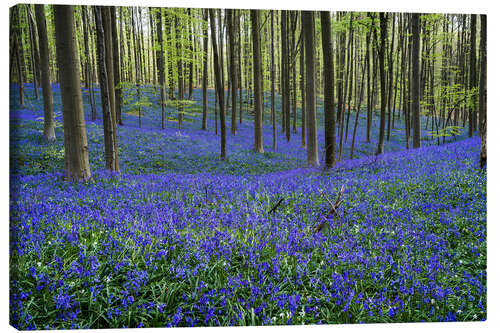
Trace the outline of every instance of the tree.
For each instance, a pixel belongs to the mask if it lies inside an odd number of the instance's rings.
[[[109,84],[112,79],[109,75],[111,71],[108,67],[109,61],[111,58],[110,51],[110,43],[106,43],[106,28],[110,28],[106,16],[109,15],[109,7],[94,6],[97,37],[97,52],[100,84],[101,88],[101,98],[103,118],[105,155],[105,159],[106,169],[115,172],[119,172],[118,153],[118,149],[116,139],[116,124],[113,115],[114,111],[111,105],[111,99],[114,94],[113,85]]]
[[[271,56],[270,81],[271,79],[271,111],[272,119],[273,141],[273,150],[276,151],[277,147],[276,119],[275,102],[275,67],[274,44],[274,12],[272,9],[270,15],[271,20],[270,24],[271,28],[270,30],[271,36],[270,48]]]
[[[334,90],[335,90],[334,77],[333,48],[331,34],[331,23],[330,12],[322,11],[321,14],[321,28],[324,70],[324,107],[325,129],[325,167],[328,168],[335,166],[335,149],[336,145],[335,128],[335,113]]]
[[[46,20],[45,19],[44,5],[36,4],[35,7],[35,12],[38,35],[39,43],[40,59],[41,79],[44,107],[44,124],[43,137],[49,141],[55,140],[54,120],[53,109],[53,99],[50,81],[49,54]]]
[[[202,130],[207,130],[207,125],[208,103],[208,96],[207,92],[208,80],[208,9],[203,9],[204,16],[203,29],[203,73],[202,80],[203,102],[203,111],[202,126]]]
[[[220,65],[217,45],[216,34],[216,24],[215,20],[214,9],[209,9],[210,19],[210,25],[211,31],[213,52],[214,54],[213,59],[214,65],[215,83],[218,97],[219,105],[220,122],[221,136],[221,158],[223,161],[226,157],[226,136],[225,123],[224,100],[224,93],[223,84]]]
[[[263,142],[262,115],[262,82],[261,78],[262,72],[262,60],[260,36],[260,10],[251,10],[251,20],[252,32],[253,52],[254,78],[253,82],[254,90],[254,150],[259,153],[264,153]]]
[[[284,128],[286,135],[287,141],[290,141],[290,97],[289,60],[288,24],[288,11],[282,9],[281,14],[281,35],[282,47],[281,58],[282,64],[281,62],[282,69],[281,74],[282,82],[281,80],[282,100],[282,116],[284,120]]]
[[[19,103],[21,108],[25,108],[24,99],[24,63],[24,59],[22,37],[20,17],[19,6],[21,5],[17,5],[13,8],[16,19],[12,21],[14,22],[14,28],[12,29],[13,39],[14,39],[12,52],[15,53],[17,68],[17,77],[19,88]]]
[[[301,15],[305,52],[305,57],[306,77],[305,88],[307,127],[307,164],[310,166],[319,166],[317,139],[316,118],[316,100],[315,75],[316,71],[315,60],[315,38],[314,15],[313,11],[302,11]]]
[[[477,127],[477,121],[475,108],[476,104],[475,102],[476,98],[474,91],[477,83],[476,76],[477,76],[476,71],[476,27],[477,17],[474,13],[471,16],[470,30],[471,28],[470,44],[469,67],[470,65],[469,74],[469,95],[470,99],[469,108],[469,125],[468,134],[471,138],[473,134]]]
[[[182,27],[179,21],[179,17],[177,15],[175,18],[175,25],[174,29],[176,30],[177,48],[177,62],[178,92],[178,129],[180,130],[182,126],[183,110],[184,88],[183,62],[182,59],[183,59],[182,44],[181,42],[182,38]]]
[[[237,120],[236,116],[237,108],[237,94],[238,86],[236,58],[236,51],[235,46],[236,42],[235,37],[234,27],[233,10],[230,9],[226,10],[228,26],[229,42],[229,47],[230,67],[230,78],[232,102],[231,121],[231,134],[235,135],[237,130]]]
[[[381,110],[379,132],[379,138],[376,155],[382,154],[384,149],[385,124],[386,104],[387,99],[386,96],[385,67],[385,43],[387,36],[387,14],[383,13],[379,13],[380,23],[380,30],[379,53],[379,60],[378,58],[379,66],[380,83],[381,99]]]
[[[420,69],[419,65],[420,59],[420,14],[414,12],[412,15],[412,85],[411,83],[412,91],[412,96],[411,98],[412,102],[413,132],[413,148],[420,148]]]
[[[121,102],[122,98],[121,94],[120,75],[120,58],[118,48],[118,36],[116,24],[116,7],[114,6],[109,7],[109,11],[111,31],[112,54],[113,70],[113,90],[110,92],[114,94],[115,110],[115,115],[116,121],[119,125],[123,125],[121,107]]]
[[[157,35],[159,47],[156,51],[157,63],[158,69],[158,82],[160,86],[161,104],[162,115],[161,126],[162,129],[165,129],[165,85],[164,58],[163,36],[162,17],[162,8],[157,8]]]
[[[86,133],[80,82],[79,63],[76,42],[74,19],[74,7],[71,5],[54,5],[54,14],[57,62],[59,71],[63,117],[65,154],[64,158],[65,172],[65,178],[69,180],[89,180],[91,177],[88,155],[88,147]]]
[[[481,168],[486,167],[487,157],[487,149],[486,145],[487,137],[487,122],[486,124],[487,116],[487,70],[487,35],[486,31],[487,27],[487,18],[484,14],[480,16],[481,22],[480,50],[480,62],[481,67],[480,71],[479,94],[479,101],[480,123],[481,146],[480,157],[480,164]]]

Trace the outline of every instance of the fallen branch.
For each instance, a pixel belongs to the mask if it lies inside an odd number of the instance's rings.
[[[283,202],[284,198],[280,198],[280,200],[273,206],[271,210],[269,210],[268,214],[274,213],[280,204]]]
[[[335,215],[335,217],[340,218],[340,216],[337,211],[340,206],[344,201],[343,197],[342,196],[344,192],[344,186],[342,186],[340,190],[334,203],[330,200],[322,190],[319,190],[320,194],[327,200],[330,205],[330,209],[328,213],[323,219],[319,225],[315,227],[314,232],[314,233],[318,233],[322,231],[326,225],[328,221],[329,218],[333,215]]]

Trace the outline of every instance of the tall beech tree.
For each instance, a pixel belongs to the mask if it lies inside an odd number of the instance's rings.
[[[163,32],[162,19],[162,9],[158,8],[156,13],[157,29],[157,38],[159,46],[156,51],[157,64],[158,70],[158,82],[160,86],[161,108],[161,116],[162,114],[161,123],[161,128],[165,130],[165,82],[164,59]]]
[[[335,90],[334,77],[333,49],[331,35],[331,23],[330,12],[321,11],[321,30],[323,54],[324,72],[324,103],[325,151],[325,168],[332,168],[335,164],[335,149],[336,145],[335,134],[335,113],[334,90]]]
[[[310,166],[319,166],[316,121],[316,98],[315,75],[316,71],[315,56],[315,37],[314,14],[312,11],[302,11],[301,14],[305,53],[306,80],[305,85],[306,110],[307,124],[307,164]]]
[[[205,21],[203,24],[203,61],[202,90],[203,108],[202,125],[201,130],[207,130],[208,103],[208,90],[207,92],[208,84],[208,24],[207,26],[208,18],[208,9],[203,9],[203,17]]]
[[[215,82],[219,104],[220,124],[221,146],[221,158],[223,161],[226,157],[226,137],[224,103],[224,90],[219,59],[219,55],[218,51],[216,33],[216,23],[215,18],[214,9],[209,9],[210,21],[210,25],[212,40],[213,55],[214,69]]]
[[[469,106],[469,116],[468,114],[469,121],[468,134],[472,138],[473,132],[477,130],[476,101],[474,89],[477,83],[476,75],[477,77],[476,68],[476,33],[477,15],[472,14],[470,18],[470,40],[469,63],[469,95],[470,99]]]
[[[381,154],[385,151],[384,150],[385,119],[387,99],[386,95],[385,54],[385,44],[387,36],[387,13],[379,13],[380,25],[379,55],[379,59],[378,60],[379,64],[380,86],[380,105],[381,103],[379,134],[379,138],[376,155]]]
[[[275,69],[274,36],[274,10],[270,10],[270,20],[271,18],[270,27],[271,40],[270,47],[270,53],[271,59],[270,66],[271,94],[270,92],[271,102],[271,112],[272,120],[273,142],[273,150],[276,151],[277,147],[277,138],[276,121],[275,98]]]
[[[260,36],[260,10],[251,10],[251,21],[253,49],[253,53],[254,79],[253,83],[254,89],[254,150],[259,153],[263,153],[264,151],[263,145],[262,112],[262,82],[261,78],[262,72],[262,66],[261,62],[262,60]]]
[[[281,10],[281,43],[282,47],[281,54],[281,64],[282,68],[281,73],[281,80],[282,102],[282,119],[284,119],[284,123],[283,126],[287,141],[290,141],[290,82],[289,71],[290,67],[289,62],[289,56],[288,25],[288,21],[289,15],[287,10]]]
[[[229,9],[226,11],[228,27],[229,43],[229,55],[230,59],[229,63],[231,91],[232,102],[231,107],[231,134],[235,135],[237,130],[237,100],[238,80],[237,75],[236,52],[236,40],[235,36],[234,25],[233,10]]]
[[[65,172],[64,177],[69,180],[81,180],[86,181],[91,178],[91,174],[88,155],[88,147],[83,109],[82,94],[81,95],[78,49],[76,43],[74,17],[74,6],[70,5],[54,5],[54,16],[57,62],[59,72],[63,118],[64,134],[64,166]]]
[[[487,48],[487,16],[483,14],[479,16],[481,21],[480,44],[480,70],[479,93],[480,134],[481,140],[480,163],[481,168],[486,167],[487,157],[487,126],[486,122],[487,118]]]
[[[49,56],[49,49],[46,23],[44,5],[36,4],[35,7],[35,13],[39,43],[40,57],[41,80],[44,108],[44,124],[43,137],[49,141],[55,140],[55,136],[53,106],[53,99],[50,79]]]
[[[115,111],[112,107],[111,100],[114,93],[114,87],[109,82],[113,80],[109,75],[111,70],[108,66],[112,57],[111,43],[107,43],[106,36],[106,29],[111,28],[108,20],[110,12],[108,7],[95,6],[94,9],[96,25],[97,39],[97,53],[99,72],[99,78],[101,89],[101,99],[103,118],[104,135],[105,159],[106,169],[115,172],[119,172],[118,151],[118,147],[116,139],[116,123],[113,114]]]
[[[416,13],[413,13],[411,18],[412,24],[412,94],[411,98],[412,102],[412,111],[413,127],[413,148],[420,148],[420,14]]]
[[[121,68],[120,67],[120,58],[118,46],[118,36],[116,22],[116,7],[112,5],[109,9],[109,14],[110,20],[109,24],[111,28],[111,37],[112,51],[113,73],[113,88],[112,93],[114,94],[116,122],[120,125],[123,125],[121,106],[122,101],[120,79]]]

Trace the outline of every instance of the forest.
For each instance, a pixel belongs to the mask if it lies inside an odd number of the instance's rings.
[[[9,9],[10,127],[9,324],[20,330],[96,328],[200,326],[228,326],[465,321],[486,321],[486,303],[487,27],[485,14],[458,14],[140,7],[20,4]]]

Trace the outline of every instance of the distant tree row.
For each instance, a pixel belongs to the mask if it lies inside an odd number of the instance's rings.
[[[273,149],[277,148],[278,122],[287,141],[292,140],[300,128],[300,142],[307,151],[307,163],[311,166],[319,165],[317,130],[318,120],[324,124],[325,140],[323,152],[326,167],[332,167],[348,154],[352,158],[361,109],[366,112],[366,142],[372,142],[372,130],[378,121],[377,155],[383,153],[385,141],[390,141],[396,118],[404,121],[407,148],[421,146],[421,126],[433,132],[438,145],[459,127],[467,127],[469,137],[477,133],[482,140],[481,164],[486,162],[486,16],[481,14],[479,28],[476,15],[330,12],[214,9],[17,5],[10,10],[11,31],[10,48],[11,82],[19,83],[19,104],[24,107],[26,94],[23,83],[34,83],[36,100],[41,87],[44,104],[44,137],[49,140],[55,139],[51,82],[60,82],[63,108],[66,176],[71,179],[87,179],[91,177],[82,104],[82,84],[87,92],[92,121],[96,120],[97,102],[101,104],[105,144],[106,168],[119,173],[117,126],[123,125],[124,89],[134,90],[139,126],[147,98],[144,90],[153,89],[160,92],[161,117],[158,121],[158,128],[166,128],[166,104],[169,100],[177,109],[177,126],[181,130],[187,101],[194,99],[194,88],[202,88],[202,130],[208,130],[208,88],[214,88],[217,98],[214,107],[214,130],[221,140],[221,158],[226,159],[226,114],[230,117],[231,135],[237,135],[238,123],[244,122],[243,111],[254,117],[254,151],[264,153],[262,124],[269,122],[273,128]],[[317,119],[317,98],[324,100],[324,119]],[[95,89],[98,85],[102,99],[96,102]],[[349,122],[353,122],[353,133],[349,133]],[[278,97],[281,102],[281,110],[276,107]]]

